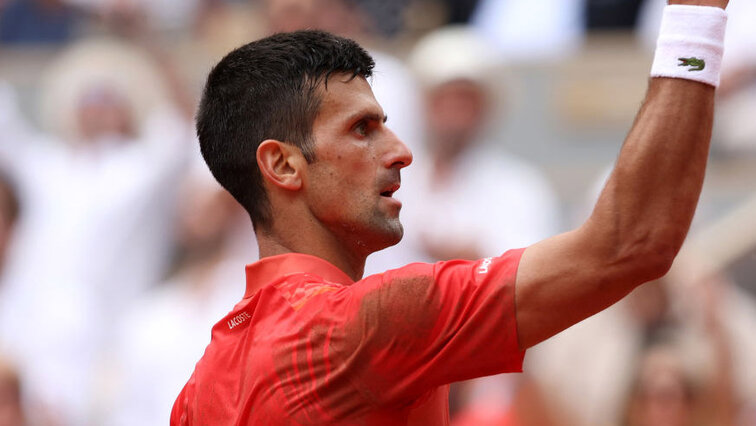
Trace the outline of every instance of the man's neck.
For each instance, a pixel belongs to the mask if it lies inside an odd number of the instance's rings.
[[[352,251],[348,250],[336,242],[331,238],[319,238],[315,237],[310,239],[302,238],[289,238],[272,232],[256,231],[260,258],[290,253],[299,253],[315,256],[327,261],[341,270],[356,282],[363,277],[366,256],[355,255]]]

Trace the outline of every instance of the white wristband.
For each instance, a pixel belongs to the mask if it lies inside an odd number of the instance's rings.
[[[667,5],[664,10],[662,22],[651,72],[651,77],[667,77],[694,80],[718,87],[720,76],[721,63],[724,47],[724,41],[727,19],[726,11],[717,7],[681,5]]]

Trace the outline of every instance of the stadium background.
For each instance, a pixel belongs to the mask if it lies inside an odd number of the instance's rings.
[[[429,204],[407,208],[409,217],[437,217],[458,200],[449,194],[479,194],[480,207],[464,200],[459,212],[496,227],[500,222],[533,219],[528,233],[500,229],[508,245],[525,245],[584,220],[643,98],[662,1],[639,0],[0,0],[0,256],[0,425],[166,425],[170,406],[208,341],[210,327],[243,292],[243,265],[256,257],[250,224],[203,169],[191,128],[192,115],[208,69],[230,49],[277,30],[318,27],[358,39],[377,57],[376,92],[398,134],[414,149],[418,175],[433,176],[434,134],[441,125],[431,102],[443,86],[463,79],[487,95],[479,131],[474,134],[475,153],[493,161],[456,163],[460,187],[441,191]],[[756,16],[756,7],[745,0],[732,0],[728,45],[707,181],[688,242],[668,279],[648,286],[618,306],[529,351],[523,375],[493,378],[457,385],[452,392],[452,424],[542,425],[667,424],[756,425],[756,172]],[[448,248],[488,236],[464,220],[448,225],[436,218],[417,249],[410,241],[367,266],[375,272],[402,260],[437,259],[459,254]],[[502,216],[486,210],[486,197],[510,186]],[[462,178],[483,165],[492,168],[490,188]],[[9,187],[17,194],[21,214],[11,223]],[[485,253],[498,248],[495,243],[478,246]]]

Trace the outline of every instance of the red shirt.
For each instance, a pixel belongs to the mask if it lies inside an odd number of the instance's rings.
[[[453,261],[430,264],[413,264],[355,281],[326,261],[309,255],[288,254],[265,258],[246,267],[247,289],[243,300],[213,328],[211,342],[175,403],[171,416],[171,426],[220,425],[336,424],[345,425],[448,425],[448,383],[497,373],[521,371],[524,354],[518,347],[514,300],[514,286],[517,267],[523,250],[512,250],[502,256],[474,261]]]

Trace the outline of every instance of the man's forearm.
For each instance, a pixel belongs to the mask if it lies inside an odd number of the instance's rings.
[[[620,262],[640,247],[649,250],[650,259],[656,259],[660,265],[650,261],[648,271],[640,270],[639,275],[649,273],[651,277],[659,273],[656,268],[665,271],[680,248],[688,231],[702,186],[712,129],[715,90],[713,86],[679,78],[652,78],[644,104],[625,142],[614,170],[587,225],[604,231],[604,250],[614,248],[616,259]],[[684,36],[701,39],[700,46],[707,55],[717,50],[717,34],[722,37],[724,27],[709,22],[718,22],[725,15],[712,12],[696,17],[705,21],[684,25],[671,19],[681,19],[689,14],[698,15],[698,7],[687,9],[675,6],[676,14],[670,16],[671,22],[663,24],[653,73],[693,78],[713,84],[718,84],[718,76],[700,72],[711,65],[699,57],[678,57],[677,52],[693,50],[700,47],[682,44],[679,40]],[[710,6],[723,8],[727,6],[728,0],[670,0],[670,4],[688,6]],[[719,59],[715,53],[711,58],[718,64]],[[696,61],[696,68],[689,66]]]
[[[660,272],[665,272],[682,244],[692,219],[701,189],[704,177],[713,121],[714,87],[693,81],[667,78],[653,78],[650,82],[647,97],[634,125],[625,142],[614,170],[586,226],[592,228],[591,232],[602,237],[595,240],[600,250],[613,254],[617,265],[624,265],[624,260],[638,256],[638,249],[648,256],[647,268],[638,268],[631,262],[633,272],[627,277],[635,281],[655,278]]]
[[[705,170],[712,123],[714,88],[701,83],[678,79],[654,78],[650,83],[646,100],[622,149],[616,165],[588,221],[578,229],[543,241],[528,248],[523,255],[517,275],[516,300],[519,341],[522,349],[528,348],[615,303],[638,285],[666,273],[688,230],[700,191]]]
[[[590,229],[603,250],[611,253],[613,262],[618,265],[629,264],[632,269],[626,276],[630,279],[650,279],[666,272],[682,244],[689,228],[701,190],[708,155],[713,119],[715,85],[720,81],[718,76],[726,14],[712,6],[725,7],[728,0],[677,0],[665,13],[652,75],[671,76],[681,78],[652,78],[644,104],[625,142],[614,170],[585,228]],[[637,258],[640,252],[646,260],[639,268],[631,260]]]

